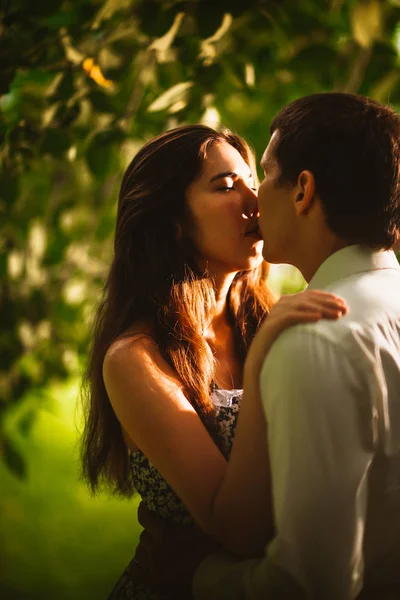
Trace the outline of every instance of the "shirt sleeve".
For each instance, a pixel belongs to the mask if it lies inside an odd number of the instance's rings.
[[[308,600],[305,593],[293,578],[276,564],[271,557],[266,560],[253,559],[245,561],[227,554],[216,554],[208,557],[203,561],[195,574],[193,585],[193,600],[269,600]]]
[[[261,373],[261,396],[268,424],[268,437],[276,531],[276,537],[269,546],[263,560],[229,562],[228,557],[210,557],[200,567],[194,581],[195,600],[234,598],[252,600],[261,597],[265,600],[287,598],[285,586],[299,586],[291,598],[300,598],[302,589],[310,599],[345,600],[355,597],[362,587],[362,546],[366,507],[366,477],[371,458],[361,441],[358,407],[366,392],[356,368],[355,358],[331,341],[307,328],[299,326],[285,331],[272,346]]]

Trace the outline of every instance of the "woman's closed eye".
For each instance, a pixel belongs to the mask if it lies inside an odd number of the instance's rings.
[[[228,192],[233,190],[237,190],[237,187],[233,186],[224,186],[217,188],[217,191]],[[257,192],[257,188],[252,187],[248,188],[250,189],[254,192]]]
[[[217,189],[217,191],[227,192],[229,191],[236,190],[236,187],[234,186],[222,186]]]

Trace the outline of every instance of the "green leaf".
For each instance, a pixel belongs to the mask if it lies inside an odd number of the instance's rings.
[[[71,97],[75,91],[73,73],[72,69],[67,68],[61,75],[61,79],[55,87],[53,92],[49,95],[49,99],[55,102],[59,100],[68,101]]]
[[[10,208],[15,202],[17,198],[19,189],[17,177],[13,175],[13,173],[7,170],[3,170],[0,175],[1,176],[0,197],[0,206],[2,200]]]
[[[43,141],[41,146],[41,150],[42,154],[49,154],[55,157],[59,158],[63,157],[71,145],[70,137],[64,130],[60,130],[55,128],[47,128],[44,135]]]
[[[114,113],[116,108],[113,102],[113,98],[109,94],[97,89],[91,92],[88,96],[88,100],[91,102],[94,109],[99,112],[110,113]]]
[[[10,65],[7,69],[3,66],[0,73],[0,94],[8,94],[10,87],[12,81],[15,75],[16,68],[11,67]],[[0,56],[0,61],[1,59],[1,54]]]
[[[108,215],[103,215],[96,230],[96,238],[99,240],[107,240],[113,233],[115,229],[115,215],[106,214]]]
[[[31,17],[39,17],[49,15],[54,13],[58,11],[61,4],[62,4],[63,0],[42,0],[34,2],[30,0],[13,0],[13,9],[18,8],[20,12]]]
[[[156,112],[164,110],[170,107],[179,102],[187,103],[188,93],[190,89],[194,84],[191,80],[186,82],[178,83],[170,88],[160,95],[157,99],[152,102],[148,108],[148,112]]]
[[[117,171],[119,163],[119,153],[118,144],[123,140],[123,134],[115,130],[107,130],[96,134],[90,141],[86,154],[86,160],[89,167],[94,176],[100,180],[104,179],[112,173]]]
[[[69,104],[61,105],[57,110],[55,114],[54,121],[59,123],[60,127],[68,127],[76,121],[80,115],[81,111],[81,106],[79,102],[75,102],[75,103],[71,105]]]

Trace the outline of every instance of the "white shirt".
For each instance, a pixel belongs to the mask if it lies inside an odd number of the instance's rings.
[[[377,590],[379,599],[385,600],[384,585],[397,590],[400,599],[400,267],[393,252],[376,252],[357,246],[349,246],[331,255],[320,267],[308,287],[332,292],[346,299],[350,309],[349,314],[335,322],[326,320],[293,327],[283,332],[271,348],[261,371],[261,396],[268,424],[268,437],[276,529],[276,537],[267,547],[264,559],[243,561],[227,555],[212,555],[202,563],[194,576],[193,591],[195,600],[273,599],[306,597],[315,600],[348,600],[357,596],[364,584],[363,594]]]

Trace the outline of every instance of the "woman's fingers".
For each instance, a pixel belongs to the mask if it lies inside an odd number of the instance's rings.
[[[282,297],[280,309],[287,310],[293,309],[306,312],[306,313],[321,312],[324,317],[329,318],[337,318],[348,312],[348,306],[344,299],[341,298],[332,294],[315,290],[309,291],[307,290],[304,292],[290,296]]]
[[[323,304],[342,306],[347,308],[347,304],[345,300],[337,295],[325,292],[315,291],[311,291],[311,293],[315,294],[315,297],[319,299]]]
[[[337,318],[342,316],[348,313],[348,306],[344,304],[339,304],[331,301],[327,301],[322,303],[312,303],[304,310],[313,312],[314,311],[318,311],[322,313],[323,317],[328,318]]]
[[[315,300],[316,299],[310,300],[304,299],[298,302],[294,302],[290,305],[288,305],[288,308],[294,308],[297,310],[302,310],[306,311],[315,309],[316,310],[336,310],[345,311],[346,307],[333,302],[323,302]]]

